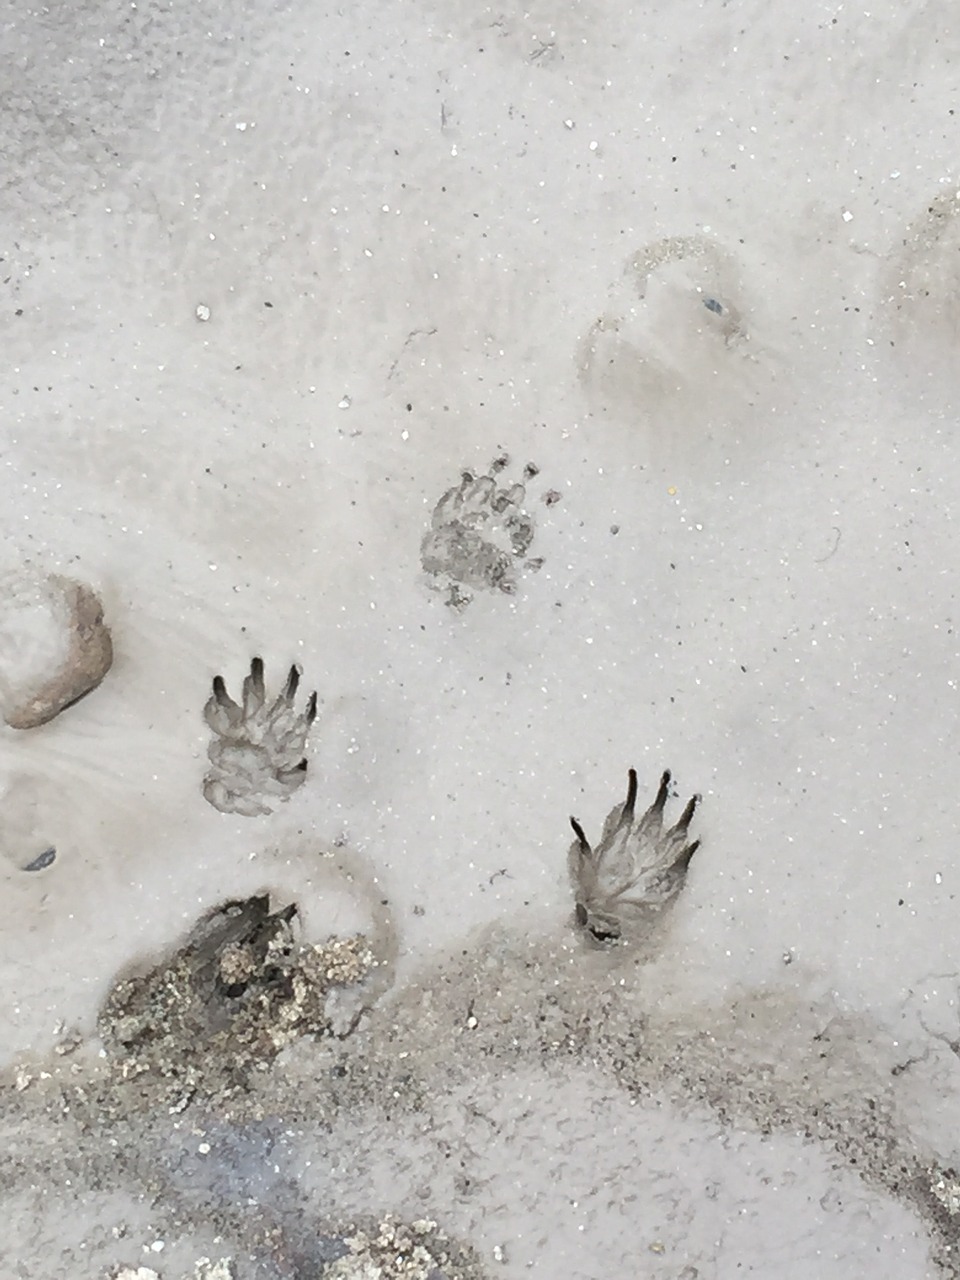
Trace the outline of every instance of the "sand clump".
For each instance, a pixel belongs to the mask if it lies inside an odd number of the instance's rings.
[[[180,949],[144,974],[121,979],[113,988],[100,1015],[99,1030],[109,1059],[121,1080],[139,1079],[181,1108],[198,1092],[228,1095],[300,1036],[349,1035],[364,1008],[361,983],[377,962],[363,935],[331,939],[320,945],[299,942],[293,929],[297,911],[294,903],[271,912],[267,894],[219,907],[201,920]],[[340,989],[353,988],[357,999],[345,1000]]]

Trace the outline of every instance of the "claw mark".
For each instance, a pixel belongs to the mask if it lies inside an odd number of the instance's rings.
[[[570,821],[572,828],[577,836],[580,853],[584,856],[591,856],[591,849],[580,822],[575,817],[571,816]]]
[[[634,814],[638,788],[637,774],[635,768],[630,768],[628,774],[628,792],[626,801],[623,807],[621,821],[631,821]],[[669,774],[664,774],[655,805],[659,804],[661,809],[666,796],[666,784],[669,780]]]
[[[283,696],[288,702],[292,702],[295,696],[300,681],[301,673],[297,666],[293,665],[290,670],[284,690]]]

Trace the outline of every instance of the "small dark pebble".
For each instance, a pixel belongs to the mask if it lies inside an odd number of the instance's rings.
[[[21,868],[27,872],[34,872],[43,870],[52,865],[56,858],[56,849],[53,847],[49,847]]]
[[[713,298],[705,298],[703,304],[707,309],[714,313],[719,315],[723,313],[723,308],[720,302]]]

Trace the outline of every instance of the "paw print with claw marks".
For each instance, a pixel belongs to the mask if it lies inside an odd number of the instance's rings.
[[[524,508],[527,482],[540,473],[535,465],[529,462],[523,469],[523,479],[510,483],[500,483],[500,478],[511,460],[503,454],[491,464],[488,473],[479,476],[464,470],[460,483],[452,487],[441,497],[432,514],[431,528],[421,542],[421,561],[424,571],[433,578],[441,589],[446,589],[449,604],[462,607],[471,601],[473,589],[489,589],[511,594],[516,591],[518,568],[537,570],[543,562],[537,559],[526,559],[535,535],[535,520]]]
[[[207,750],[211,766],[204,780],[203,793],[208,802],[222,812],[254,817],[271,813],[277,802],[286,800],[306,779],[307,761],[303,754],[307,736],[317,712],[317,693],[312,694],[303,712],[297,712],[294,705],[302,671],[297,665],[291,666],[284,689],[269,707],[266,702],[263,661],[258,657],[252,661],[249,675],[244,679],[241,704],[236,703],[227,692],[223,677],[217,676],[203,715],[215,735]]]
[[[699,847],[699,839],[688,843],[688,829],[701,796],[692,796],[675,825],[664,831],[663,816],[671,779],[670,771],[663,772],[655,800],[639,819],[634,816],[638,787],[636,770],[630,769],[626,802],[616,805],[607,816],[599,845],[592,848],[577,818],[569,819],[577,839],[570,849],[569,867],[575,895],[577,924],[601,944],[620,940],[627,919],[658,911],[672,901],[683,887],[690,861]]]

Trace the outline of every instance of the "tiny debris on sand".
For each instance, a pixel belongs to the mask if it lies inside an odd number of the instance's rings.
[[[462,1270],[470,1265],[467,1257],[458,1257],[459,1251],[432,1220],[419,1220],[407,1225],[388,1214],[372,1231],[357,1229],[345,1233],[344,1241],[349,1250],[347,1254],[324,1267],[319,1280],[458,1280],[476,1272]]]
[[[226,1257],[213,1262],[208,1258],[204,1257],[196,1260],[194,1280],[234,1280],[234,1272],[231,1260]]]
[[[951,1216],[960,1214],[960,1181],[953,1170],[944,1170],[934,1167],[931,1171],[930,1187],[933,1195]]]

